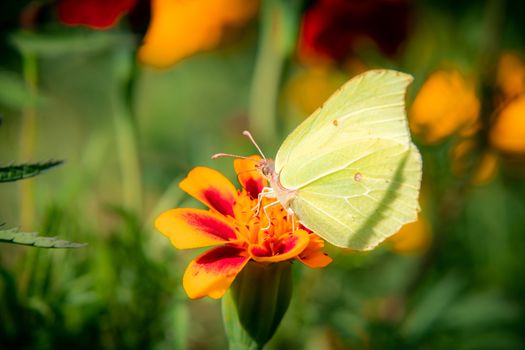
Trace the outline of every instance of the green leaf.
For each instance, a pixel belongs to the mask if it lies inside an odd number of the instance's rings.
[[[0,182],[9,182],[21,180],[35,176],[46,170],[59,165],[63,163],[63,161],[50,161],[43,163],[37,163],[16,165],[12,165],[5,167],[0,167]]]
[[[82,54],[99,51],[119,46],[130,46],[133,42],[132,37],[123,33],[94,31],[81,28],[70,28],[67,33],[61,32],[38,33],[23,31],[16,32],[10,36],[10,41],[20,52],[29,53],[50,57],[58,55],[75,53]]]
[[[59,239],[55,237],[46,237],[40,236],[35,232],[18,232],[18,229],[14,228],[12,229],[4,230],[0,230],[0,243],[7,243],[23,245],[28,245],[37,247],[42,248],[79,248],[83,247],[87,245],[86,243],[77,243]]]

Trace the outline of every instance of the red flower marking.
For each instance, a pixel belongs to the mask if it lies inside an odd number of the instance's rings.
[[[258,194],[261,192],[264,187],[264,183],[263,183],[262,179],[257,179],[249,178],[244,184],[246,190],[249,194],[252,199],[254,199],[258,198]]]
[[[294,248],[298,239],[298,237],[296,236],[289,236],[280,242],[278,250],[277,249],[278,254],[283,254],[289,251],[293,248]]]
[[[247,259],[244,248],[227,245],[215,248],[207,252],[203,255],[196,259],[196,263],[205,271],[223,274],[228,274],[228,271],[244,263]]]
[[[204,190],[203,195],[210,205],[212,207],[222,214],[227,215],[234,216],[233,206],[234,202],[234,198],[226,198],[220,194],[222,193],[215,188],[211,188]]]
[[[250,251],[254,256],[261,257],[267,257],[280,255],[284,254],[288,252],[295,247],[299,237],[290,235],[290,236],[280,239],[274,239],[270,237],[261,244],[263,245],[253,246]]]
[[[228,225],[220,221],[210,217],[206,217],[194,212],[188,212],[183,215],[189,224],[194,227],[213,236],[217,237],[223,240],[235,240],[237,237],[234,230]]]

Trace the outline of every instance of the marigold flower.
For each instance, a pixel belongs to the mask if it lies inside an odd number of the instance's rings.
[[[252,156],[254,160],[244,159],[235,159],[234,166],[243,190],[236,190],[233,184],[220,173],[210,168],[200,167],[194,168],[179,185],[183,190],[206,205],[210,210],[187,208],[172,209],[160,214],[155,223],[156,228],[169,239],[176,248],[183,249],[217,246],[199,256],[190,263],[183,276],[183,287],[190,298],[210,297],[219,298],[223,296],[237,275],[250,260],[264,264],[280,262],[296,259],[313,268],[323,267],[330,263],[331,259],[321,251],[325,243],[318,236],[293,222],[292,218],[280,204],[272,205],[263,210],[262,208],[275,200],[264,198],[259,201],[258,197],[267,182],[255,167],[258,156]],[[260,210],[254,210],[259,205]]]
[[[495,122],[490,131],[490,140],[492,145],[499,150],[506,153],[515,154],[521,154],[525,153],[525,95],[522,95],[508,104],[501,112],[496,119]]]
[[[143,63],[162,68],[173,64],[180,60],[198,52],[210,49],[216,46],[220,41],[225,27],[242,25],[254,16],[258,9],[258,0],[152,0],[152,18],[142,46],[139,50],[139,58]]]
[[[118,21],[120,17],[132,9],[138,0],[60,0],[57,7],[57,14],[60,21],[69,25],[84,25],[96,29],[107,29],[114,26]]]
[[[455,70],[439,70],[430,75],[420,90],[412,106],[409,120],[411,129],[415,134],[419,136],[427,143],[435,143],[439,142],[446,137],[458,132],[464,134],[468,134],[477,128],[480,109],[480,103],[475,92],[475,84],[465,79],[459,71]]]

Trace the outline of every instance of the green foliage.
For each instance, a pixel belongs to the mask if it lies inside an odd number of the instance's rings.
[[[23,245],[27,245],[42,248],[79,248],[87,245],[84,243],[77,243],[71,242],[64,240],[59,239],[55,237],[46,237],[38,236],[38,233],[34,232],[18,232],[18,229],[14,228],[12,229],[4,230],[0,230],[0,243],[9,243]]]
[[[14,165],[0,167],[0,183],[5,182],[10,182],[17,181],[36,176],[47,170],[62,164],[64,161],[50,161],[42,163],[37,163]]]

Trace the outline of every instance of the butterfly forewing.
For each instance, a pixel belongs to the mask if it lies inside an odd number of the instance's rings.
[[[406,87],[412,80],[411,75],[389,70],[371,70],[352,79],[327,100],[325,104],[302,123],[285,139],[276,156],[276,172],[282,171],[282,184],[294,188],[299,184],[288,182],[285,166],[291,169],[302,163],[314,153],[320,151],[327,151],[330,147],[339,148],[343,145],[351,146],[354,142],[364,139],[390,139],[409,146],[410,136],[406,120],[404,103]]]

